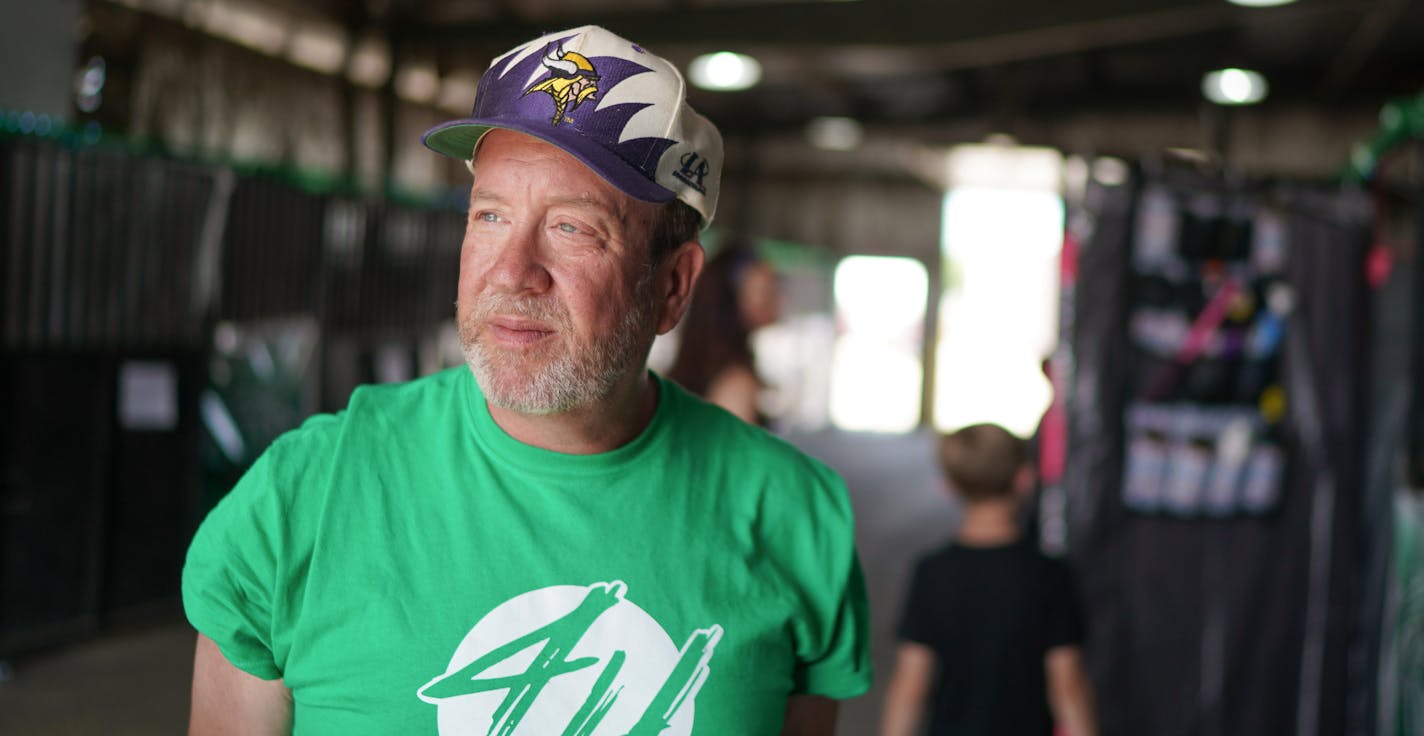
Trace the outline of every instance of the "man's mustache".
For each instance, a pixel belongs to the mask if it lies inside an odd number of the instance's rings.
[[[471,316],[478,320],[483,320],[495,315],[514,316],[548,323],[554,326],[562,327],[569,323],[568,314],[563,305],[552,299],[540,297],[531,298],[481,297],[476,300]]]

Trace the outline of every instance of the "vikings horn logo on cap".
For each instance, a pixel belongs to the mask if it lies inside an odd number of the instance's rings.
[[[709,121],[686,104],[683,77],[673,64],[600,27],[587,26],[544,36],[521,45],[493,60],[480,81],[470,116],[438,125],[425,133],[423,143],[434,151],[463,160],[471,160],[480,137],[491,128],[509,129],[534,136],[563,149],[626,194],[639,200],[658,203],[679,199],[699,212],[705,228],[715,213],[723,154],[721,135]]]
[[[550,78],[535,84],[525,91],[525,95],[535,92],[546,92],[555,101],[555,109],[551,122],[553,126],[565,121],[564,111],[575,109],[588,98],[597,95],[599,77],[591,62],[578,52],[567,52],[561,47],[551,47],[541,63],[552,72]]]

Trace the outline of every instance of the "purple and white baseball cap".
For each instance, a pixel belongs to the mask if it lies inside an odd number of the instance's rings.
[[[522,45],[495,59],[479,82],[471,116],[439,124],[425,133],[422,140],[429,149],[454,158],[469,161],[480,138],[491,128],[504,128],[534,136],[567,151],[624,193],[638,200],[661,203],[679,199],[701,213],[704,228],[712,220],[716,207],[723,157],[722,137],[714,125],[686,104],[684,79],[673,64],[598,26],[586,26],[547,35]]]

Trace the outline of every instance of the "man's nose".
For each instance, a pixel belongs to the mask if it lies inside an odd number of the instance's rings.
[[[532,226],[519,228],[511,233],[499,246],[488,274],[490,284],[507,293],[542,292],[550,286],[551,278],[544,262],[538,228]]]

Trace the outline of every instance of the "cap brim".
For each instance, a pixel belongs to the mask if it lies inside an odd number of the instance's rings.
[[[507,129],[535,137],[556,146],[573,156],[621,191],[638,200],[653,203],[667,203],[677,198],[675,193],[651,180],[640,170],[589,138],[572,125],[556,126],[532,124],[522,120],[510,120],[467,118],[445,122],[430,129],[422,136],[422,143],[435,152],[460,160],[470,160],[476,144],[487,131],[494,128]]]

